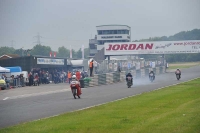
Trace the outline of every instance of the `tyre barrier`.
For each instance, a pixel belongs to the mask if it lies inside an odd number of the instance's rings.
[[[116,72],[100,74],[94,74],[94,76],[93,77],[89,77],[82,79],[84,80],[83,84],[84,82],[84,88],[96,86],[107,85],[107,84],[111,84],[119,82],[121,82],[125,81],[126,72],[124,71],[120,71],[122,72]],[[158,75],[164,73],[165,73],[165,67],[158,67],[154,68],[146,68],[138,70],[131,70],[131,74],[133,75],[133,79],[144,77],[149,75],[150,70],[153,70],[156,75]]]

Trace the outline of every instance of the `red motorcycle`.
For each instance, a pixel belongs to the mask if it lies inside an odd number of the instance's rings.
[[[75,100],[77,95],[78,97],[79,99],[81,94],[82,94],[81,90],[80,85],[81,84],[77,83],[79,81],[72,81],[70,86],[71,88],[72,93],[74,97]]]

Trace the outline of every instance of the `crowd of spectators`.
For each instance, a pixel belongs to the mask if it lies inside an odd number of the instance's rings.
[[[22,75],[24,74],[16,75],[17,76],[12,75],[9,77],[8,77],[4,74],[1,75],[1,79],[5,80],[7,88],[11,88],[27,86],[37,86],[37,85],[54,83],[54,84],[63,83],[68,83],[70,84],[72,76],[75,75],[79,81],[82,78],[88,77],[88,76],[87,72],[82,72],[79,70],[70,71],[58,70],[57,69],[50,71],[38,69],[32,69],[28,74],[27,76]]]

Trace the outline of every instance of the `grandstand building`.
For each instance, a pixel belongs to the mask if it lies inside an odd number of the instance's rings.
[[[104,45],[104,43],[123,42],[130,42],[131,40],[131,27],[130,27],[126,25],[99,25],[101,26],[96,26],[97,32],[97,34],[94,39],[90,39],[89,42],[89,53],[90,57],[94,57],[99,51],[103,49]]]

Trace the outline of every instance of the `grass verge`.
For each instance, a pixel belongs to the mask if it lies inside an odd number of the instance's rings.
[[[68,113],[58,116],[42,120],[25,123],[11,127],[0,129],[0,133],[35,133],[39,132],[44,133],[100,133],[116,133],[114,132],[135,133],[199,133],[200,131],[200,78],[195,80],[159,90],[154,91],[121,100],[85,110]]]
[[[179,69],[186,68],[191,68],[189,67],[200,65],[200,62],[183,62],[181,63],[171,63],[169,64],[169,68],[167,69],[174,69],[181,68]]]

